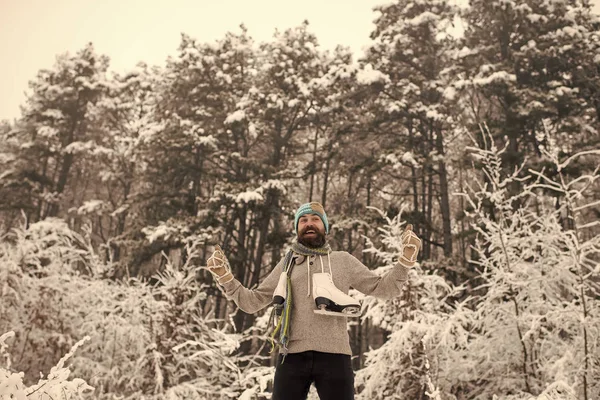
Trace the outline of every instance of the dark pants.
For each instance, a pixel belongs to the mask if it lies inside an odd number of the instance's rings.
[[[309,391],[311,383],[315,384],[320,400],[354,400],[354,374],[351,363],[351,359],[349,355],[327,353],[312,351],[288,354],[281,365],[281,354],[277,359],[272,400],[305,400]]]

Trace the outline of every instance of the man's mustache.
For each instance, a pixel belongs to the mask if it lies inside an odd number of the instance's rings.
[[[311,230],[315,232],[316,233],[320,233],[320,232],[316,227],[312,226],[306,226],[302,231],[301,233],[304,234],[309,231]]]

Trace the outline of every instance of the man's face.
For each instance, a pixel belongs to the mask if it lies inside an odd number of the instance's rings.
[[[298,242],[308,247],[314,248],[323,246],[325,243],[325,227],[320,217],[315,214],[307,214],[300,217],[298,221]]]

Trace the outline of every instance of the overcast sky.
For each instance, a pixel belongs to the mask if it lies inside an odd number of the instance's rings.
[[[176,54],[182,31],[202,42],[209,42],[222,38],[227,31],[238,32],[240,23],[245,23],[250,35],[258,42],[270,40],[276,27],[281,30],[300,25],[306,18],[322,47],[332,48],[339,44],[350,46],[357,55],[368,42],[376,15],[372,10],[373,6],[389,2],[384,0],[148,0],[0,0],[0,120],[19,117],[19,105],[24,103],[28,80],[34,79],[38,70],[53,67],[56,55],[66,52],[74,53],[91,41],[97,52],[110,56],[112,70],[121,72],[134,67],[140,60],[152,65],[163,65],[167,56]]]

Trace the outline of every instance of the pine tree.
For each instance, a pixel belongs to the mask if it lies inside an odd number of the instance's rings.
[[[91,229],[97,244],[103,248],[107,260],[118,263],[128,250],[128,243],[144,226],[145,221],[136,217],[145,214],[144,204],[136,199],[136,194],[144,191],[143,183],[139,178],[147,167],[147,161],[141,155],[145,142],[161,128],[154,118],[157,101],[155,94],[161,77],[160,72],[140,63],[132,70],[122,75],[114,74],[107,83],[107,91],[103,100],[96,105],[93,122],[101,134],[94,148],[88,153],[87,161],[94,167],[95,173],[88,178],[91,182],[91,189],[87,194],[86,202],[79,207],[74,214],[81,223],[91,223]]]
[[[445,0],[432,0],[419,2],[401,1],[376,8],[382,14],[376,21],[376,30],[371,34],[376,43],[370,48],[364,62],[363,82],[371,84],[378,95],[375,101],[376,128],[382,150],[381,158],[392,166],[387,180],[396,198],[405,198],[413,207],[409,217],[425,241],[423,252],[425,258],[430,258],[434,252],[433,245],[441,247],[445,256],[451,256],[453,247],[450,209],[448,168],[446,158],[448,137],[453,132],[456,120],[454,92],[451,86],[451,75],[447,72],[450,67],[450,53],[455,43],[448,31],[456,15],[456,10]],[[436,224],[433,204],[439,203],[442,231],[438,232],[433,228]],[[400,187],[397,181],[406,181]],[[375,79],[378,73],[382,74],[380,79]]]
[[[32,221],[36,221],[51,216],[66,215],[70,206],[76,204],[80,194],[78,185],[85,184],[83,177],[77,174],[86,153],[90,151],[98,137],[98,133],[91,122],[91,109],[102,97],[105,91],[104,75],[108,66],[108,57],[95,54],[94,47],[90,44],[74,55],[65,54],[57,58],[54,69],[40,71],[35,81],[29,82],[32,92],[28,99],[17,128],[20,145],[18,158],[26,162],[19,174],[29,177],[35,196],[29,203],[34,205],[34,209],[27,213]]]
[[[542,148],[549,139],[546,134],[555,131],[559,136],[562,143],[577,143],[580,138],[587,138],[582,143],[596,142],[597,108],[592,93],[597,89],[597,74],[592,60],[598,46],[597,24],[591,11],[589,2],[576,0],[555,2],[536,0],[487,1],[473,0],[464,13],[466,28],[463,49],[458,53],[465,79],[457,81],[455,86],[465,90],[473,90],[471,107],[475,124],[486,123],[496,138],[500,140],[505,136],[509,138],[509,147],[503,162],[508,172],[522,163],[526,154],[535,154],[539,159]],[[520,187],[516,182],[512,193],[517,193]]]

